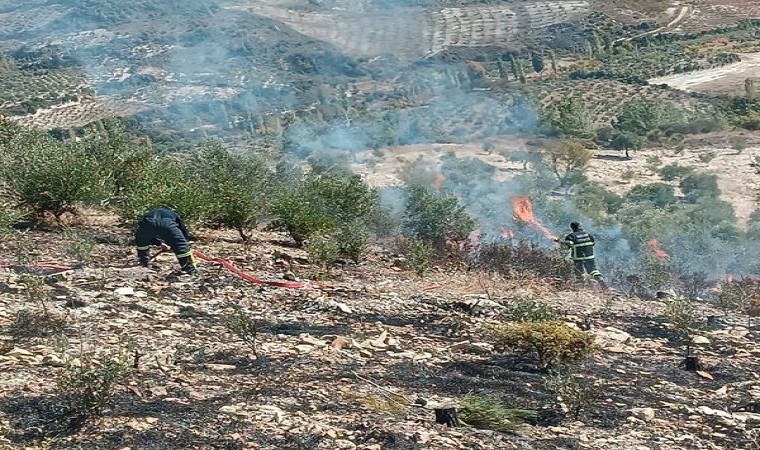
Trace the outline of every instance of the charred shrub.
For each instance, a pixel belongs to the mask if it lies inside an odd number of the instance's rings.
[[[545,321],[541,322],[526,322],[511,324],[496,328],[493,334],[495,345],[506,350],[514,350],[522,353],[534,355],[537,359],[538,366],[543,370],[560,366],[577,363],[591,356],[597,350],[594,343],[595,337],[591,334],[577,330],[560,321]]]
[[[573,275],[571,264],[563,258],[559,252],[552,252],[542,248],[531,242],[521,241],[514,244],[500,243],[483,244],[477,258],[477,264],[486,269],[500,273],[507,276],[518,276],[524,272],[532,273],[555,282],[560,282],[571,279]]]
[[[447,242],[461,242],[475,229],[476,223],[459,203],[455,197],[447,196],[442,196],[423,187],[414,186],[409,189],[409,195],[407,199],[404,226],[407,235],[431,245],[438,249],[444,248]]]
[[[39,337],[46,337],[61,332],[66,328],[67,322],[65,317],[59,315],[45,310],[24,308],[18,311],[15,315],[8,329],[8,334],[12,336],[15,340],[20,340]]]

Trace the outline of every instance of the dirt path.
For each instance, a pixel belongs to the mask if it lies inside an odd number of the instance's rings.
[[[693,92],[698,92],[721,95],[744,95],[744,83],[747,78],[758,77],[760,73],[760,53],[748,53],[740,55],[742,61],[717,68],[694,71],[682,74],[656,78],[649,80],[650,84],[666,84],[673,88]]]

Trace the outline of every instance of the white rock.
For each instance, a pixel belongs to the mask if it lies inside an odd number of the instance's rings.
[[[134,288],[128,287],[123,287],[115,290],[114,293],[115,295],[128,297],[129,296],[134,296],[135,292]]]
[[[703,336],[694,336],[692,339],[692,343],[697,344],[710,344],[710,340],[707,338]]]
[[[652,421],[655,417],[655,409],[648,407],[643,408],[632,408],[630,411],[634,417],[644,421]]]
[[[215,364],[211,363],[209,364],[205,364],[205,368],[215,371],[224,371],[235,370],[237,367],[233,365],[223,364]]]
[[[595,331],[595,334],[603,339],[612,341],[622,343],[628,342],[632,337],[629,333],[614,327],[607,327]]]
[[[696,409],[701,414],[709,416],[716,416],[726,418],[731,418],[732,415],[729,412],[715,409],[705,406],[701,406]]]

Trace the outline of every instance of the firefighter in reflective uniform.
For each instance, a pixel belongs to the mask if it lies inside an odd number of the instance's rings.
[[[600,271],[596,268],[594,250],[595,240],[592,235],[583,230],[582,226],[577,222],[572,222],[571,225],[572,232],[563,238],[558,238],[557,241],[568,248],[571,252],[571,256],[574,264],[575,274],[578,279],[582,280],[584,271],[592,277],[603,286],[605,286],[604,279]]]
[[[179,215],[170,209],[157,208],[149,211],[142,217],[138,223],[135,236],[135,243],[140,264],[146,268],[149,263],[149,250],[151,245],[157,245],[173,251],[183,271],[192,275],[198,274],[189,241],[190,235]]]

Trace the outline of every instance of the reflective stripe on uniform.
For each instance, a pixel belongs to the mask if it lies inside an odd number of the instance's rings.
[[[183,253],[177,253],[176,256],[178,258],[188,257],[192,257],[193,253],[192,249],[191,251],[190,251]]]
[[[572,245],[575,247],[581,247],[594,245],[594,242],[592,241],[589,242],[576,244]]]
[[[590,256],[582,257],[575,257],[574,255],[573,260],[576,261],[591,260],[595,258],[594,254]]]
[[[138,246],[137,249],[139,251],[146,251],[150,249],[150,245],[146,246]]]
[[[592,276],[597,276],[601,277],[602,275],[602,273],[598,270],[594,270],[589,274]]]

